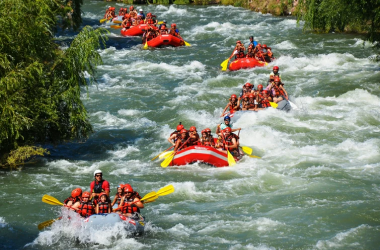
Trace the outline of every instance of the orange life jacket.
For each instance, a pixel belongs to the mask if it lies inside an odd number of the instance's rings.
[[[78,212],[81,216],[86,217],[90,216],[90,215],[94,214],[94,207],[92,202],[90,201],[86,202],[81,202],[81,203],[78,209],[79,209]]]
[[[138,212],[139,214],[140,210],[135,204],[130,204],[132,205],[123,205],[122,212],[123,214],[128,213],[133,213]],[[131,196],[130,198],[126,199],[123,200],[126,202],[133,202],[136,197],[137,196]]]
[[[236,59],[239,58],[244,58],[245,56],[243,48],[239,48],[238,51],[238,55],[237,53],[235,57]]]
[[[149,24],[154,24],[155,23],[153,19],[151,18],[153,17],[147,17],[146,19],[146,23]]]
[[[98,202],[99,209],[99,213],[108,213],[108,209],[110,206],[109,202],[100,202],[99,204]]]
[[[265,98],[262,98],[260,103],[262,108],[271,107],[269,100]]]
[[[283,88],[281,88],[275,84],[274,83],[273,87],[275,90],[277,94],[278,92],[279,96],[281,96],[285,97],[286,96],[284,91],[281,89]]]

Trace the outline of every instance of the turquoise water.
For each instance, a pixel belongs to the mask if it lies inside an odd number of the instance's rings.
[[[188,47],[141,50],[141,38],[123,38],[117,30],[111,30],[106,49],[100,50],[104,63],[98,70],[96,77],[98,84],[83,90],[82,98],[88,110],[95,132],[86,142],[48,146],[51,155],[18,171],[2,172],[0,178],[2,202],[0,206],[0,236],[2,248],[17,249],[71,249],[75,248],[150,249],[378,249],[380,222],[380,163],[380,111],[379,64],[369,60],[375,53],[368,44],[363,45],[363,37],[357,35],[304,33],[293,18],[279,18],[229,6],[142,6],[146,13],[150,11],[169,23],[176,22],[183,38],[193,46]],[[274,110],[256,113],[244,113],[234,120],[234,126],[241,127],[241,144],[251,147],[262,159],[244,158],[234,167],[218,169],[199,164],[164,169],[152,158],[170,146],[166,139],[180,121],[187,127],[194,125],[200,130],[209,127],[214,131],[229,97],[233,93],[238,94],[243,84],[249,81],[255,85],[266,82],[273,65],[278,65],[287,90],[293,97],[300,110],[287,113]],[[131,238],[117,228],[91,232],[59,222],[42,232],[37,229],[38,223],[58,217],[61,209],[41,202],[41,197],[46,193],[63,201],[76,186],[88,190],[95,169],[102,169],[105,178],[111,183],[112,195],[119,183],[129,183],[142,195],[170,184],[174,185],[176,192],[147,205],[143,212],[148,222],[145,236],[138,238]],[[220,65],[231,53],[237,39],[247,43],[251,34],[260,42],[272,47],[277,60],[266,67],[232,72],[220,72]],[[98,26],[107,3],[87,0],[84,7],[84,25]],[[58,35],[57,39],[65,43],[74,37],[71,33]]]

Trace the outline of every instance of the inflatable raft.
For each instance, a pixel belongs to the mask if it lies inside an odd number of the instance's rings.
[[[229,68],[230,71],[234,71],[242,69],[252,68],[257,67],[263,67],[267,65],[267,63],[265,62],[260,61],[254,58],[239,58],[237,59],[236,59],[230,63]]]
[[[108,214],[96,214],[92,215],[85,219],[83,221],[87,222],[85,226],[89,228],[98,229],[105,227],[110,227],[114,226],[115,223],[122,222],[124,225],[125,230],[135,235],[141,235],[144,233],[145,221],[143,217],[139,214],[135,213],[133,217],[129,218],[117,213],[112,213]]]
[[[227,156],[227,151],[220,151],[212,147],[206,146],[191,146],[176,153],[170,165],[171,166],[177,166],[189,164],[196,162],[200,162],[211,165],[217,167],[225,167],[229,166]],[[240,159],[235,158],[236,162]]]
[[[184,45],[184,41],[181,39],[175,36],[169,34],[165,34],[163,35],[157,36],[157,37],[150,40],[147,43],[149,47],[153,47],[168,46],[173,46],[175,47]]]
[[[121,35],[124,36],[139,36],[143,35],[146,29],[148,29],[148,24],[138,24],[140,25],[133,26],[128,29],[125,28],[121,29]],[[149,26],[157,30],[158,28],[152,25]]]

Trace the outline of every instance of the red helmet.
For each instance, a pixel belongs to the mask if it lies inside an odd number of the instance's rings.
[[[81,188],[77,188],[72,191],[71,195],[73,198],[78,197],[81,195],[82,195],[82,189]]]
[[[117,8],[113,7],[112,6],[112,10],[115,10]]]
[[[264,94],[268,94],[267,90],[263,90],[262,93]]]
[[[210,128],[206,128],[205,131],[207,132],[211,132],[211,129]]]
[[[147,12],[147,16],[152,16],[152,13],[150,11],[148,14]]]
[[[236,94],[232,94],[231,97],[231,98],[235,98],[236,100],[237,96]]]
[[[126,11],[129,9],[125,8],[122,10]]]
[[[172,25],[171,23],[171,27],[176,27],[176,24],[174,22]]]
[[[163,30],[167,29],[166,28],[165,24],[164,26],[163,24],[160,29]]]
[[[124,188],[124,192],[133,192],[133,189],[130,184],[125,184]]]
[[[257,88],[259,89],[261,87],[262,90],[263,86],[264,85],[259,84]]]
[[[223,130],[226,132],[227,132],[231,133],[232,131],[230,127],[227,127]]]
[[[244,86],[249,87],[253,86],[252,85],[252,84],[247,82]]]
[[[206,131],[205,129],[201,131],[202,134],[207,132]]]
[[[195,126],[191,126],[189,130],[190,131],[196,131],[196,127]]]
[[[248,98],[248,95],[244,94],[242,97],[242,99]]]
[[[121,6],[120,11],[124,9],[122,8]]]
[[[186,133],[187,133],[187,130],[186,129],[182,129],[180,132],[181,134]]]
[[[135,8],[132,6],[130,6],[130,10],[133,10]]]
[[[279,70],[279,67],[278,66],[274,66],[273,69],[274,70]]]
[[[274,82],[280,82],[280,78],[277,76],[274,77]]]
[[[254,98],[254,94],[252,93],[251,93],[247,96],[250,98]]]
[[[107,194],[105,192],[101,192],[103,193],[100,193],[99,198],[100,198],[104,195],[105,195],[107,199]]]
[[[82,198],[89,198],[91,196],[90,192],[86,191],[84,193],[83,191]]]
[[[178,124],[176,130],[179,131],[180,131],[185,128],[184,127],[181,123],[179,126]]]
[[[261,47],[266,48],[267,48],[267,45],[265,44]]]
[[[129,14],[125,14],[124,16],[125,18],[129,18]]]
[[[260,47],[261,47],[261,44],[256,45]]]
[[[239,40],[235,43],[237,44],[241,44],[241,41]]]

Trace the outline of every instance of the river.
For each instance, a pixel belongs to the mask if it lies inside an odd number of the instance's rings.
[[[119,30],[111,30],[106,49],[100,51],[105,65],[97,67],[96,84],[83,89],[82,96],[95,131],[86,142],[46,145],[52,154],[34,164],[25,165],[21,171],[1,172],[0,245],[2,249],[109,249],[356,249],[378,249],[380,244],[380,83],[380,66],[369,59],[375,54],[368,43],[363,45],[363,36],[348,34],[320,34],[304,33],[294,18],[279,18],[229,6],[142,6],[145,13],[150,12],[157,15],[158,19],[176,23],[183,38],[193,46],[187,47],[142,50],[140,37],[127,38],[120,36]],[[278,65],[286,88],[300,110],[287,112],[273,110],[243,114],[234,121],[234,127],[241,127],[241,144],[252,148],[261,159],[245,157],[233,167],[215,168],[200,164],[165,169],[160,167],[160,162],[150,160],[171,145],[165,140],[180,121],[188,128],[193,125],[200,131],[208,126],[214,131],[230,95],[239,93],[243,84],[250,82],[256,86],[266,82],[273,65]],[[73,229],[57,223],[41,232],[36,228],[39,223],[59,216],[61,208],[40,202],[45,193],[64,201],[76,186],[88,191],[95,169],[102,169],[104,178],[110,182],[112,196],[118,183],[129,183],[142,195],[170,184],[174,185],[176,192],[147,205],[143,212],[148,222],[144,237],[134,238],[128,237],[116,228],[91,232]],[[272,47],[277,60],[266,67],[232,72],[220,70],[220,63],[229,57],[237,39],[247,44],[250,34],[261,43]],[[83,9],[84,25],[99,27],[107,2],[86,0]],[[56,39],[64,41],[72,39],[73,33],[58,34]],[[116,3],[117,10],[124,5]]]

